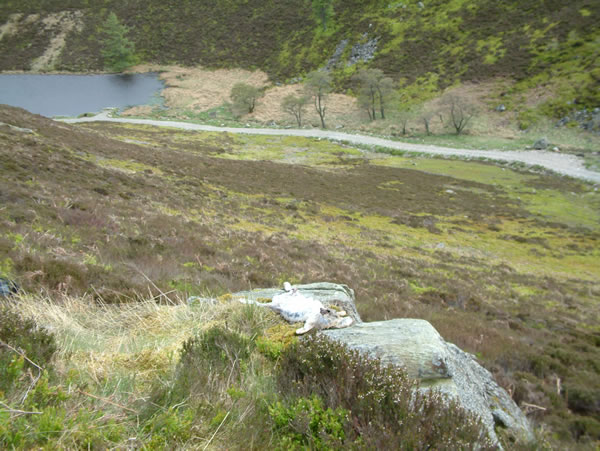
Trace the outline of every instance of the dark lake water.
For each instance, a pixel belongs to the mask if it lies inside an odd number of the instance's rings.
[[[115,107],[122,108],[135,105],[154,103],[160,103],[159,93],[165,86],[155,73],[120,75],[112,74],[78,75],[0,74],[0,104],[5,104],[21,107],[31,112],[50,117],[55,116],[74,116],[88,112],[97,112],[106,107]]]

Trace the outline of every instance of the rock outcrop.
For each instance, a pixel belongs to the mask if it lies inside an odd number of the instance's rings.
[[[380,358],[384,363],[402,366],[410,377],[421,380],[422,390],[436,389],[455,399],[466,409],[480,417],[493,440],[497,442],[496,428],[505,428],[510,435],[526,442],[533,440],[533,433],[526,417],[504,389],[495,382],[490,372],[478,364],[474,356],[463,351],[455,345],[446,342],[429,322],[418,319],[398,319],[366,323],[362,322],[355,306],[354,291],[347,286],[330,283],[314,283],[294,286],[305,296],[317,299],[327,306],[334,305],[344,309],[354,320],[355,324],[348,328],[326,330],[319,332],[354,349],[373,357]],[[284,292],[284,289],[272,288],[240,292],[233,294],[233,299],[243,298],[255,301],[264,301]]]
[[[429,322],[417,319],[396,319],[387,321],[363,323],[344,329],[321,331],[327,336],[363,353],[379,358],[384,362],[404,368],[409,376],[420,380],[423,389],[436,389],[458,400],[461,405],[481,418],[493,440],[497,441],[495,427],[506,428],[509,433],[516,438],[526,441],[531,441],[533,436],[530,426],[525,416],[506,392],[494,380],[491,374],[476,362],[475,358],[454,345],[446,342]]]
[[[364,33],[361,38],[361,42],[355,43],[352,47],[346,62],[346,66],[351,66],[361,62],[367,62],[374,58],[376,52],[379,39],[378,37],[370,39],[368,33]],[[325,70],[329,71],[334,69],[341,62],[345,50],[349,42],[348,39],[344,39],[337,46],[332,56],[325,65]]]
[[[584,108],[580,110],[574,110],[568,115],[563,117],[557,122],[556,127],[566,126],[570,124],[576,124],[583,129],[591,132],[600,133],[600,106],[592,109]]]

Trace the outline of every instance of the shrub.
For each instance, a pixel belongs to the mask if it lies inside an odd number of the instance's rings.
[[[344,425],[347,421],[347,411],[341,408],[333,409],[329,408],[325,409],[322,400],[316,396],[309,398],[300,398],[287,407],[279,401],[269,407],[269,413],[274,424],[276,432],[279,436],[279,446],[284,449],[294,449],[298,447],[310,447],[310,449],[324,449],[339,448],[342,444],[345,437]]]
[[[442,99],[442,103],[447,106],[449,115],[450,121],[457,135],[460,135],[468,125],[471,120],[477,113],[475,106],[469,103],[463,98],[453,95],[447,95]]]
[[[596,441],[600,440],[600,422],[592,417],[587,417],[577,416],[574,420],[570,421],[569,426],[572,436],[576,438],[576,440],[584,442],[590,440]]]
[[[50,449],[82,449],[91,447],[102,448],[112,447],[122,439],[124,428],[102,410],[93,410],[83,405],[90,402],[90,398],[79,399],[65,390],[63,385],[52,383],[58,379],[56,371],[51,364],[54,355],[57,350],[54,335],[38,327],[33,320],[23,318],[20,314],[5,306],[0,306],[0,389],[0,399],[3,405],[0,411],[0,449],[32,449],[44,446]],[[30,361],[44,369],[40,371]]]
[[[4,377],[0,377],[0,388],[6,380],[3,373],[6,369],[9,362],[13,360],[18,354],[7,346],[8,345],[24,354],[30,360],[43,367],[49,363],[57,349],[54,336],[44,329],[38,327],[33,320],[24,318],[16,312],[5,306],[0,306],[0,354],[0,374]],[[33,366],[25,360],[24,366]]]
[[[348,420],[344,422],[344,442],[346,446],[353,444],[370,449],[396,449],[453,448],[458,449],[493,448],[481,422],[472,415],[464,411],[454,402],[433,391],[422,392],[417,382],[408,378],[401,368],[383,365],[379,359],[371,359],[338,343],[321,336],[314,336],[289,346],[283,354],[278,375],[278,386],[283,393],[298,397],[318,396],[323,400],[325,409],[344,409],[348,411]]]
[[[527,130],[538,123],[542,119],[539,113],[531,109],[526,109],[518,113],[517,119],[519,124],[519,128],[522,130]]]
[[[600,414],[600,391],[598,388],[587,386],[581,386],[577,384],[567,384],[565,387],[568,394],[568,405],[571,410],[583,414],[596,415]]]
[[[172,407],[164,411],[159,412],[146,423],[143,428],[144,432],[148,434],[150,438],[148,445],[149,449],[166,449],[177,445],[180,446],[186,442],[191,438],[191,428],[194,416],[194,412],[189,409],[185,409],[179,410]]]
[[[180,359],[172,381],[168,386],[158,389],[153,396],[153,405],[171,406],[190,398],[206,402],[212,402],[217,400],[226,393],[228,385],[238,383],[243,366],[250,355],[254,346],[252,341],[239,333],[217,326],[215,326],[188,340],[184,343],[180,355]]]
[[[240,116],[247,113],[249,114],[253,112],[258,99],[262,96],[261,90],[253,86],[239,82],[234,85],[231,90],[230,97],[233,103],[233,113]]]

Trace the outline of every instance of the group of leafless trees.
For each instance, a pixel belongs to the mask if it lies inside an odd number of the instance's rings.
[[[305,80],[304,87],[304,92],[300,95],[289,95],[284,98],[281,105],[283,110],[293,115],[297,122],[298,126],[302,126],[302,120],[305,108],[312,101],[316,112],[319,116],[322,128],[326,128],[325,117],[327,109],[326,104],[328,94],[331,92],[332,82],[330,75],[324,71],[317,71],[309,73]]]
[[[461,134],[467,127],[476,113],[476,109],[461,97],[454,95],[447,95],[442,98],[437,107],[422,107],[418,108],[407,106],[399,94],[399,90],[393,80],[378,69],[361,69],[353,78],[356,88],[358,106],[367,113],[370,121],[378,119],[386,119],[386,113],[389,107],[394,109],[395,114],[402,128],[402,134],[407,134],[407,124],[411,121],[421,121],[426,134],[431,134],[431,123],[436,119],[453,128],[457,135]],[[328,72],[320,70],[309,73],[304,80],[304,87],[301,93],[296,95],[292,94],[285,97],[281,103],[281,109],[294,117],[298,126],[302,126],[306,110],[311,103],[319,117],[322,128],[326,128],[325,118],[327,110],[327,98],[332,89],[332,78]],[[255,87],[242,83],[238,83],[233,88],[230,95],[233,103],[232,108],[235,114],[240,115],[253,112],[258,99],[263,95],[263,91]]]
[[[294,116],[297,122],[298,126],[302,126],[302,122],[307,105],[312,102],[317,113],[320,119],[322,128],[326,128],[325,117],[327,109],[326,103],[328,94],[331,92],[332,82],[330,75],[324,71],[316,71],[309,74],[305,80],[303,93],[300,95],[289,95],[284,98],[281,104],[282,109]],[[244,114],[249,114],[253,112],[259,98],[263,95],[263,90],[244,83],[238,83],[232,87],[230,95],[232,102],[232,111],[236,116],[240,116]]]
[[[419,107],[410,105],[402,107],[398,112],[398,120],[403,135],[408,134],[408,123],[410,122],[422,124],[424,132],[428,135],[432,134],[431,128],[432,124],[436,121],[445,127],[453,129],[455,134],[459,135],[464,132],[478,112],[477,108],[472,104],[462,97],[452,94],[446,94],[439,101],[431,105],[423,105]]]
[[[385,118],[386,105],[393,102],[394,94],[394,84],[391,78],[385,76],[380,69],[366,69],[360,71],[353,79],[359,84],[359,92],[358,99],[360,106],[366,110],[371,120],[376,120],[378,113],[381,118]],[[322,128],[326,128],[325,120],[327,95],[331,92],[331,76],[325,71],[316,71],[309,74],[306,78],[304,88],[304,94],[299,96],[293,95],[286,96],[283,100],[281,105],[283,110],[293,115],[297,122],[298,126],[302,126],[302,119],[305,107],[312,101],[316,112],[319,116]]]

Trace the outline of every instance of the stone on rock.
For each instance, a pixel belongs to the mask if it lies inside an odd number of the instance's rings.
[[[436,389],[455,399],[466,409],[481,418],[492,440],[498,442],[495,427],[506,428],[512,435],[527,442],[533,441],[533,433],[525,416],[503,388],[497,385],[490,373],[476,362],[474,357],[452,344],[445,342],[431,324],[424,320],[412,319],[396,319],[392,320],[359,324],[345,329],[321,331],[325,335],[365,354],[379,358],[384,362],[402,367],[410,377],[420,379],[423,389]]]

